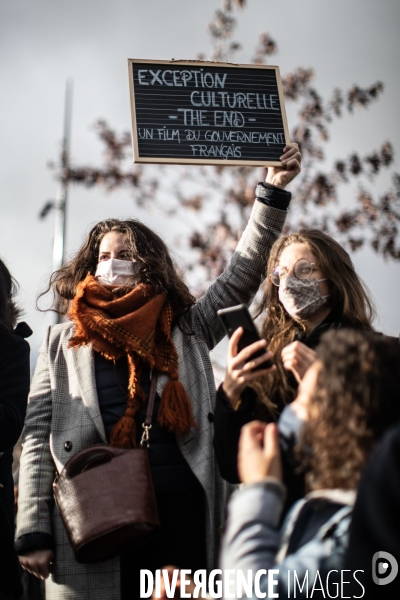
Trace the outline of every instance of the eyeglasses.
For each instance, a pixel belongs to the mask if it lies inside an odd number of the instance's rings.
[[[305,259],[300,259],[293,265],[293,275],[300,280],[309,279],[314,270],[315,270],[316,264]],[[277,266],[270,275],[271,281],[275,286],[279,287],[281,280],[285,278],[288,274],[290,269],[284,266]]]

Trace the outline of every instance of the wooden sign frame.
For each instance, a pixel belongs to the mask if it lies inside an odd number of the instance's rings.
[[[279,98],[279,105],[285,143],[287,145],[290,141],[289,131],[287,121],[282,85],[278,66],[264,65],[233,64],[229,63],[206,61],[160,60],[128,59],[128,71],[130,95],[131,117],[132,141],[134,163],[171,164],[233,165],[252,166],[282,166],[281,162],[277,160],[254,160],[231,158],[201,158],[193,157],[189,158],[171,157],[165,158],[161,156],[141,156],[139,151],[138,130],[137,116],[135,96],[134,65],[141,64],[165,67],[166,66],[186,66],[193,69],[197,67],[203,70],[208,67],[220,67],[226,69],[252,69],[273,71],[275,73],[277,89]],[[145,75],[141,75],[144,81]]]

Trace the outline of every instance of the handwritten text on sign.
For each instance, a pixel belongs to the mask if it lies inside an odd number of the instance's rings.
[[[135,140],[135,160],[147,162],[196,162],[211,163],[224,161],[253,164],[278,162],[288,138],[282,96],[279,85],[279,73],[276,67],[265,68],[214,66],[195,64],[176,65],[169,63],[131,62],[131,88],[133,107],[133,132]]]

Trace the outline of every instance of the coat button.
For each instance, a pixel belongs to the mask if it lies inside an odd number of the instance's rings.
[[[72,448],[72,442],[70,441],[66,441],[64,445],[64,448],[66,452],[70,452]]]
[[[208,412],[208,419],[211,424],[214,420],[214,415],[211,411],[209,414]]]

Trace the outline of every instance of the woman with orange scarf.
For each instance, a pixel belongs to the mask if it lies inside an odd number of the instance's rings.
[[[215,567],[218,547],[218,530],[224,520],[225,507],[231,488],[219,475],[213,452],[213,421],[215,387],[209,352],[224,335],[216,313],[219,308],[251,301],[260,284],[270,248],[282,229],[291,195],[283,189],[300,172],[300,154],[296,144],[289,144],[283,156],[283,168],[270,168],[266,183],[260,184],[249,223],[228,266],[199,301],[195,302],[178,272],[163,241],[151,230],[136,220],[108,220],[98,223],[74,258],[52,276],[49,286],[55,292],[55,307],[69,318],[66,322],[49,328],[44,339],[31,388],[21,462],[19,506],[16,547],[23,568],[46,580],[46,600],[122,600],[139,597],[139,569],[155,570],[168,563],[193,570]],[[75,559],[59,514],[52,500],[52,481],[71,457],[91,445],[105,443],[127,448],[138,446],[153,372],[158,372],[157,392],[154,406],[149,457],[161,526],[158,536],[128,554],[99,563],[80,564]]]

